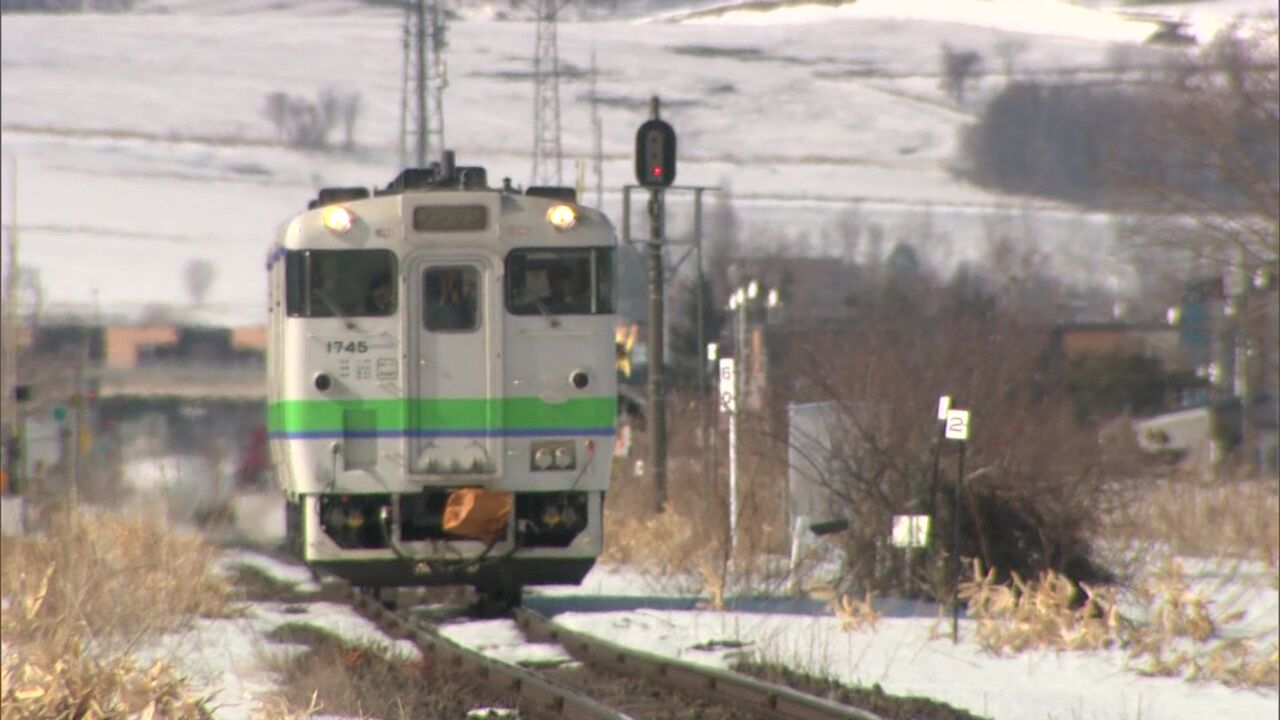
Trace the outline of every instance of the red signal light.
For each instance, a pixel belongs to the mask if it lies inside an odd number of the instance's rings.
[[[653,166],[651,170],[651,175],[655,177],[661,177],[663,168],[660,166]]]

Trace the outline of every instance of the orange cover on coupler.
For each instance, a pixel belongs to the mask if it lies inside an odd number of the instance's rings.
[[[488,542],[494,540],[505,530],[513,505],[513,497],[510,493],[488,491],[481,488],[461,488],[449,494],[443,516],[443,529],[447,532],[465,537],[479,539]]]

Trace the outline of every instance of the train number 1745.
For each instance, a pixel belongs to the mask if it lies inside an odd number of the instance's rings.
[[[369,350],[367,341],[345,341],[338,340],[326,342],[326,349],[329,354],[356,353],[365,353]]]

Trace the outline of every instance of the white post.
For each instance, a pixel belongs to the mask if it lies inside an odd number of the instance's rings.
[[[737,539],[737,520],[738,516],[737,503],[737,444],[736,421],[737,413],[736,408],[729,414],[729,515],[730,537],[730,557],[732,558],[736,551]]]
[[[721,411],[728,414],[729,432],[728,446],[729,458],[729,510],[729,557],[731,562],[736,549],[737,539],[737,461],[736,432],[737,396],[735,362],[735,358],[721,358],[719,364]]]

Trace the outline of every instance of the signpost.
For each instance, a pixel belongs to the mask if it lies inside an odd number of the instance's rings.
[[[952,562],[952,626],[953,644],[958,642],[958,626],[959,604],[958,590],[960,571],[960,544],[961,488],[964,481],[964,470],[965,452],[969,435],[970,412],[966,410],[946,409],[944,417],[944,435],[946,439],[959,442],[958,466],[954,492]],[[939,413],[943,413],[942,404],[940,400]]]
[[[736,433],[737,399],[735,359],[722,357],[719,361],[719,388],[721,412],[728,414],[729,437],[728,441],[729,467],[729,556],[731,562],[735,552],[737,541],[737,460]]]
[[[892,540],[893,547],[908,549],[927,546],[930,523],[930,515],[895,515],[893,519]]]

